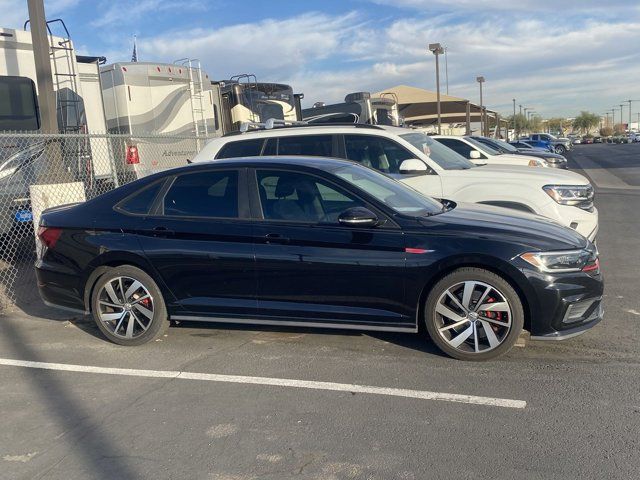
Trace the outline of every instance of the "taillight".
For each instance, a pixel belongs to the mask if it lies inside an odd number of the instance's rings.
[[[126,164],[139,164],[140,162],[138,150],[137,146],[133,145],[131,146],[127,146],[126,149]]]
[[[38,230],[38,237],[44,245],[48,248],[54,248],[63,230],[59,228],[52,228],[48,227],[40,226]]]
[[[600,269],[600,265],[599,258],[596,258],[595,261],[589,263],[585,266],[582,269],[583,272],[591,273],[592,272],[596,274],[599,273]]]

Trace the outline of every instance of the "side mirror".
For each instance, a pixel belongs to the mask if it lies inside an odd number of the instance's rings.
[[[354,207],[346,210],[341,213],[338,218],[338,223],[345,226],[360,227],[374,227],[379,224],[379,220],[375,213],[372,212],[366,208],[362,207]]]
[[[413,158],[405,160],[400,164],[399,168],[399,172],[402,174],[425,175],[428,173],[428,168],[426,164],[421,160]]]
[[[476,159],[476,160],[481,158],[481,155],[479,151],[475,150],[471,150],[469,154],[469,158],[473,160]]]

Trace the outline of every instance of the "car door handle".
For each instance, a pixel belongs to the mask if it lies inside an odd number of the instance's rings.
[[[279,234],[271,233],[266,235],[265,236],[265,243],[270,244],[284,244],[289,243],[290,239]]]
[[[154,236],[170,236],[175,234],[176,233],[172,230],[168,229],[165,227],[156,227],[152,229],[152,232]]]

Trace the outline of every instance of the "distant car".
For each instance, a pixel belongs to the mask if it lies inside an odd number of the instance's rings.
[[[532,156],[543,159],[553,168],[558,168],[567,169],[567,161],[565,157],[551,152],[539,152],[532,149],[521,149],[502,140],[478,136],[473,136],[472,139],[483,144],[484,144],[505,154],[511,154]]]
[[[572,143],[570,139],[566,138],[559,138],[547,133],[534,133],[529,136],[529,140],[540,141],[544,141],[549,143],[552,147],[554,152],[562,155],[572,148]]]
[[[552,145],[548,142],[541,140],[532,140],[528,138],[525,138],[520,140],[520,141],[528,144],[533,147],[539,148],[546,151],[552,152],[556,153]]]
[[[509,144],[526,153],[528,152],[545,153],[551,153],[548,148],[543,148],[535,147],[528,143],[522,140],[513,141],[509,142]]]
[[[491,164],[496,165],[513,165],[539,167],[548,167],[549,165],[547,161],[538,157],[530,157],[518,154],[513,154],[505,153],[485,143],[479,142],[471,137],[446,136],[438,135],[433,137],[437,141],[461,155],[477,165]]]
[[[598,136],[597,136],[593,138],[593,143],[603,143],[603,141],[602,137]]]
[[[590,136],[584,136],[582,140],[582,143],[585,144],[593,144],[594,142],[594,137]]]
[[[626,144],[630,143],[629,137],[628,137],[625,135],[617,135],[613,137],[613,143],[622,144]]]
[[[313,157],[257,157],[198,163],[148,176],[84,203],[46,209],[40,221],[38,233],[41,244],[36,265],[37,283],[42,297],[48,304],[91,314],[104,337],[115,343],[134,347],[162,337],[171,320],[419,333],[422,326],[441,351],[460,360],[488,360],[508,352],[526,326],[533,339],[558,340],[584,333],[603,319],[603,280],[596,246],[576,231],[539,216],[508,209],[429,198],[379,172],[351,161]]]

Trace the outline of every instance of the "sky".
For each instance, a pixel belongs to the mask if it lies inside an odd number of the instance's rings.
[[[183,57],[198,58],[211,79],[224,79],[240,73],[254,73],[259,80],[286,83],[305,95],[304,107],[317,101],[340,102],[350,91],[379,91],[402,83],[435,91],[435,60],[426,45],[437,42],[447,46],[449,94],[479,102],[477,75],[485,76],[484,104],[508,115],[512,110],[512,99],[545,117],[574,116],[584,109],[601,115],[626,99],[639,100],[633,106],[633,122],[640,111],[640,0],[398,0],[44,0],[48,18],[63,18],[79,53],[106,56],[108,63],[131,60],[133,35],[137,36],[138,60],[169,63]],[[0,0],[3,27],[22,28],[27,12],[27,0]],[[446,85],[443,61],[440,81],[444,92]],[[628,107],[624,106],[625,122],[628,118]]]

